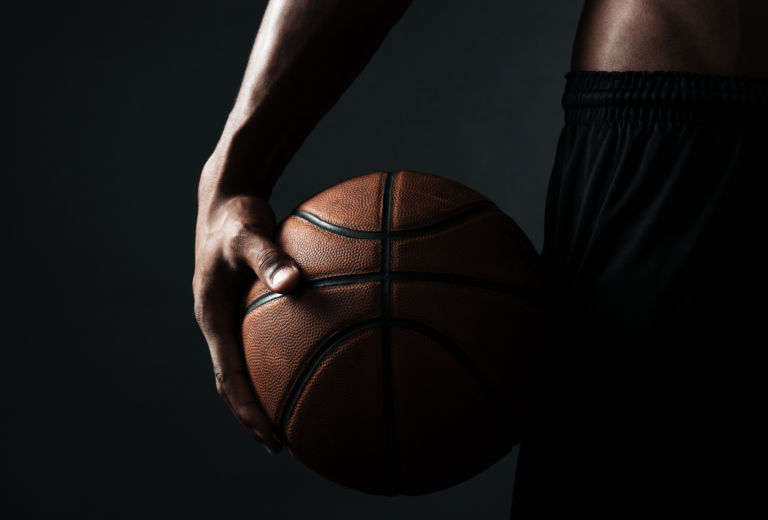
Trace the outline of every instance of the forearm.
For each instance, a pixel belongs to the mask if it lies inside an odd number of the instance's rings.
[[[258,33],[241,88],[218,145],[201,178],[200,193],[210,194],[213,190],[223,197],[247,191],[268,197],[279,175],[318,122],[336,102],[369,61],[391,28],[412,0],[272,0],[268,6]]]

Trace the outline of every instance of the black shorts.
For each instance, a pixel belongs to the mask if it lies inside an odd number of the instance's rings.
[[[566,123],[559,142],[547,198],[543,259],[556,286],[556,326],[550,346],[551,371],[538,408],[540,413],[531,434],[522,440],[512,508],[513,520],[584,518],[752,518],[766,512],[766,409],[768,293],[768,217],[768,78],[718,76],[675,72],[570,72],[563,100]]]

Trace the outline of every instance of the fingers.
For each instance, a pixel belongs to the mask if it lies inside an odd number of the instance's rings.
[[[265,237],[257,235],[250,235],[243,258],[255,272],[258,277],[266,283],[272,291],[282,294],[290,293],[298,286],[301,276],[296,262],[277,246]]]
[[[275,440],[272,429],[264,413],[256,400],[250,386],[248,374],[244,371],[231,372],[223,370],[216,372],[217,389],[230,407],[236,417],[252,437],[263,444],[269,453],[274,455],[280,452],[282,448],[281,444]]]
[[[271,240],[274,229],[274,214],[266,201],[254,196],[233,197],[211,211],[201,211],[198,216],[195,271],[193,282],[196,318],[206,338],[211,354],[218,392],[250,435],[263,444],[271,454],[278,453],[283,446],[276,440],[268,418],[263,411],[252,387],[245,360],[241,338],[241,319],[240,306],[243,295],[253,279],[253,271],[272,291],[283,294],[293,291],[300,281],[300,272],[297,264]]]
[[[239,317],[236,299],[226,297],[221,293],[226,291],[220,286],[216,289],[209,288],[202,296],[200,303],[196,305],[196,316],[210,348],[218,393],[228,405],[237,419],[251,436],[263,444],[272,455],[281,451],[281,445],[273,438],[273,432],[268,419],[260,406],[251,386],[239,337]]]

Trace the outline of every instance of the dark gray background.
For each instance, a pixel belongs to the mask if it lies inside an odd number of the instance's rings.
[[[240,515],[262,518],[504,518],[508,516],[517,450],[485,473],[460,486],[425,497],[387,499],[360,494],[329,483],[284,454],[272,458],[243,431],[216,393],[207,348],[193,318],[191,289],[197,178],[219,135],[235,97],[266,1],[134,1],[26,2],[9,11],[4,32],[3,239],[3,507],[13,509],[12,518],[222,518]],[[279,182],[272,200],[279,219],[304,199],[343,179],[378,170],[416,169],[455,179],[489,196],[521,225],[541,250],[545,193],[562,119],[560,103],[581,1],[416,0],[360,77],[308,139]],[[482,431],[465,442],[482,442]]]

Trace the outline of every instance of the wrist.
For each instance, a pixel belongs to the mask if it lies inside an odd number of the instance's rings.
[[[268,201],[274,186],[282,170],[274,167],[274,159],[264,151],[269,146],[263,146],[248,131],[224,134],[204,166],[201,175],[198,190],[198,201],[227,198],[242,194],[255,195]]]

